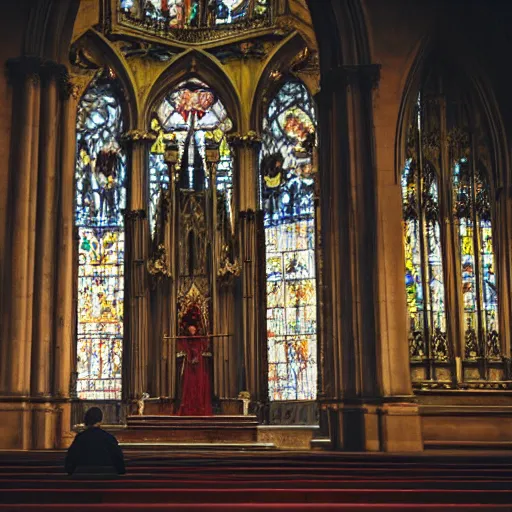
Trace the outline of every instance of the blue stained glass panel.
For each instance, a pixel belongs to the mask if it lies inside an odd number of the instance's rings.
[[[267,283],[267,334],[269,373],[269,399],[274,400],[302,400],[315,399],[317,391],[317,338],[317,305],[315,243],[315,214],[314,197],[315,171],[313,160],[316,126],[316,118],[310,96],[305,87],[297,82],[286,82],[270,104],[263,124],[261,162],[261,199],[264,211]]]
[[[81,98],[77,118],[76,193],[75,223],[78,231],[77,361],[77,392],[80,399],[121,399],[121,373],[123,336],[124,266],[124,225],[123,212],[126,205],[126,156],[119,143],[123,128],[122,111],[116,86],[112,72],[106,70],[99,73]]]

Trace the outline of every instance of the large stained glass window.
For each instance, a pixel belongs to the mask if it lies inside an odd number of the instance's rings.
[[[205,159],[207,145],[211,143],[219,146],[220,158],[216,173],[216,184],[220,202],[224,206],[227,214],[231,217],[232,193],[232,154],[225,135],[232,127],[232,123],[228,116],[225,108],[215,92],[204,83],[196,79],[191,79],[180,84],[166,96],[156,110],[151,121],[151,130],[157,137],[150,150],[149,161],[149,220],[152,237],[156,236],[159,220],[165,214],[164,210],[168,200],[167,195],[169,188],[169,171],[164,159],[166,145],[171,141],[177,142],[179,151],[180,189],[200,191],[209,185],[204,171],[207,167]]]
[[[415,159],[410,158],[407,162],[402,175],[402,190],[404,217],[405,274],[409,323],[409,340],[410,356],[412,361],[445,361],[450,357],[446,336],[446,320],[445,293],[439,215],[439,200],[437,175],[431,163],[427,162],[419,169]],[[432,368],[426,367],[424,373],[418,369],[416,376],[421,380],[433,378]]]
[[[85,92],[79,104],[77,120],[76,193],[75,221],[78,241],[77,376],[77,392],[80,399],[121,399],[121,367],[123,332],[124,258],[124,225],[123,212],[126,202],[126,157],[119,143],[123,127],[123,116],[114,74],[110,69],[100,72]]]
[[[500,359],[500,350],[498,332],[497,292],[494,265],[493,243],[489,194],[485,173],[481,168],[473,169],[467,158],[461,158],[454,164],[453,180],[455,216],[458,222],[460,257],[462,281],[462,299],[463,297],[465,338],[464,355],[465,360],[475,360],[481,357],[492,359]]]
[[[316,119],[311,97],[303,84],[296,82],[287,82],[281,88],[269,105],[262,127],[261,178],[261,197],[264,215],[266,254],[267,310],[267,338],[269,373],[269,399],[274,400],[294,400],[315,399],[317,392],[317,302],[315,252],[315,214],[314,197],[315,169],[313,159],[315,143]]]
[[[221,27],[228,24],[238,23],[249,19],[254,20],[265,18],[268,13],[268,0],[119,0],[119,6],[122,14],[132,20],[141,22],[148,28],[157,29],[161,31],[186,28]]]

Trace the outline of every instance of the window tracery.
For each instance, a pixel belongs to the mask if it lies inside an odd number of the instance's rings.
[[[473,381],[501,380],[507,372],[503,369],[498,329],[498,306],[493,245],[493,230],[487,170],[478,157],[483,145],[473,145],[468,127],[472,125],[473,133],[481,133],[484,128],[469,121],[469,117],[454,93],[453,85],[449,81],[446,90],[439,91],[439,82],[431,77],[422,87],[408,135],[408,158],[402,174],[402,187],[406,290],[409,319],[409,344],[413,383],[418,387],[465,387]],[[447,274],[446,267],[453,268],[451,261],[456,261],[455,275]],[[464,324],[459,328],[455,319],[460,314]],[[452,328],[447,329],[447,318],[451,318]],[[455,363],[455,358],[461,359],[460,368]],[[446,279],[453,283],[446,287]]]
[[[101,70],[81,98],[77,116],[77,155],[75,175],[76,183],[76,199],[75,220],[78,242],[78,296],[77,319],[77,393],[79,398],[90,399],[121,399],[121,366],[123,335],[124,263],[124,224],[123,213],[126,203],[126,156],[120,145],[120,138],[123,128],[123,116],[117,85],[112,70]]]
[[[316,399],[317,374],[316,359],[316,340],[317,326],[315,242],[315,208],[314,201],[315,169],[313,160],[316,132],[316,118],[310,95],[302,83],[290,81],[284,84],[269,105],[263,123],[261,160],[260,164],[266,250],[267,306],[267,336],[269,375],[269,399],[275,400]]]
[[[165,159],[166,144],[171,141],[177,142],[179,156],[177,168],[180,178],[180,188],[184,190],[202,190],[209,185],[205,175],[206,163],[206,150],[209,140],[218,146],[220,158],[216,170],[216,187],[229,216],[232,217],[232,176],[233,166],[231,150],[225,135],[232,129],[232,122],[216,92],[202,81],[192,78],[180,84],[166,96],[156,110],[151,120],[151,130],[157,138],[150,148],[149,161],[149,218],[152,237],[156,235],[158,216],[165,215],[165,211],[170,180],[168,169]]]

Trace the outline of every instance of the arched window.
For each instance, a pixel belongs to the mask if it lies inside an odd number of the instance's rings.
[[[455,163],[453,175],[454,207],[458,228],[464,314],[464,359],[475,360],[481,357],[493,359],[500,359],[500,351],[497,320],[497,297],[490,201],[485,169],[471,165],[467,158],[462,158]]]
[[[475,113],[479,109],[475,104],[469,112],[470,97],[457,89],[456,80],[440,80],[436,73],[432,73],[421,89],[408,134],[408,157],[402,175],[406,288],[409,319],[409,342],[413,384],[417,387],[463,387],[466,382],[482,380],[500,380],[503,374],[498,328],[498,307],[493,246],[493,231],[487,170],[481,160],[481,153],[489,154],[484,143],[473,142],[487,130]]]
[[[167,144],[172,141],[177,142],[179,153],[178,167],[180,179],[179,189],[201,191],[210,184],[205,173],[206,165],[206,149],[209,141],[219,148],[220,159],[216,168],[216,187],[221,195],[226,214],[231,218],[232,214],[232,154],[225,135],[232,127],[232,123],[228,116],[225,108],[214,90],[204,83],[196,79],[191,79],[180,84],[165,97],[154,113],[151,122],[151,130],[157,138],[150,148],[149,163],[149,216],[150,228],[153,240],[157,234],[159,219],[164,217],[169,187],[169,173],[164,157]]]
[[[314,153],[315,149],[316,119],[311,97],[302,83],[291,81],[284,84],[269,104],[263,123],[261,161],[261,198],[263,207],[266,250],[267,306],[267,333],[269,376],[269,399],[274,400],[294,400],[315,399],[317,391],[317,301],[315,247],[315,207],[314,200],[315,170]]]
[[[121,399],[121,366],[123,335],[124,256],[124,224],[123,213],[126,203],[126,157],[120,145],[120,139],[123,129],[123,115],[116,81],[111,69],[100,72],[85,92],[79,104],[77,119],[76,200],[75,220],[78,243],[77,365],[77,392],[80,399]]]

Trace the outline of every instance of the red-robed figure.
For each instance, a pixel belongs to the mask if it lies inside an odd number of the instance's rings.
[[[210,340],[205,333],[200,309],[192,304],[182,318],[180,325],[180,336],[177,340],[178,374],[180,379],[181,397],[180,404],[177,414],[183,416],[207,416],[212,414],[211,369],[211,362],[212,358]]]

